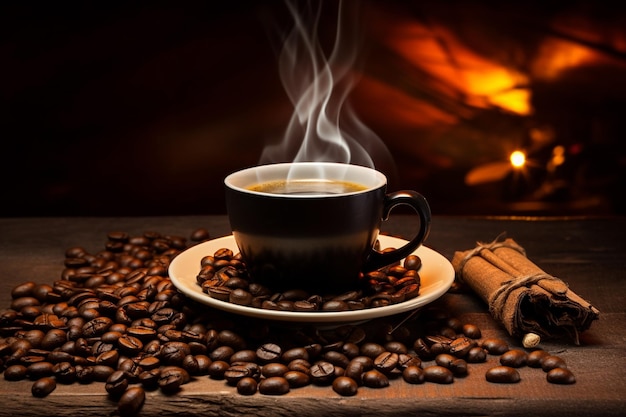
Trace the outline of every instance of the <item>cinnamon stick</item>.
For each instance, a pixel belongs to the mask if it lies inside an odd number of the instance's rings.
[[[589,328],[592,322],[599,318],[599,310],[572,291],[564,281],[545,272],[528,258],[524,249],[512,239],[497,239],[489,244],[479,243],[471,250],[455,252],[452,262],[459,280],[465,283],[486,302],[493,317],[503,325],[510,335],[521,338],[528,333],[534,333],[548,339],[567,337],[579,345],[579,334]]]

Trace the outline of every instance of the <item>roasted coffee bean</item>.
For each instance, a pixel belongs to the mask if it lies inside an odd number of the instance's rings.
[[[336,366],[344,368],[349,364],[350,360],[346,355],[342,353],[337,351],[332,350],[327,352],[323,356],[323,360],[331,363]]]
[[[103,365],[94,365],[92,368],[93,375],[93,380],[103,382],[105,382],[109,377],[115,370],[114,368],[109,366]]]
[[[487,358],[487,352],[484,348],[477,346],[473,346],[468,352],[465,358],[467,362],[472,363],[478,363],[485,362]]]
[[[363,373],[361,379],[364,386],[371,388],[383,388],[389,386],[389,380],[387,376],[383,373],[375,369],[373,369]]]
[[[311,384],[311,378],[309,374],[304,372],[293,370],[289,370],[282,375],[288,382],[291,388],[297,388],[305,386]]]
[[[230,358],[230,362],[232,363],[237,362],[256,362],[257,360],[257,355],[255,350],[248,349],[244,349],[233,353]]]
[[[65,351],[61,350],[57,350],[50,352],[48,355],[48,360],[53,363],[68,362],[72,362],[73,358],[73,355]]]
[[[251,305],[253,296],[247,291],[241,288],[236,288],[230,292],[229,297],[229,302],[235,304],[246,306]]]
[[[547,372],[547,381],[551,383],[558,384],[573,384],[577,381],[574,375],[570,370],[566,368],[557,367],[553,368]]]
[[[77,365],[75,366],[76,372],[76,379],[79,383],[84,384],[88,384],[94,381],[94,370],[92,366],[87,366]]]
[[[293,302],[293,305],[294,311],[311,312],[315,311],[318,309],[318,305],[309,301],[305,300],[298,300]]]
[[[323,361],[319,361],[311,366],[310,370],[310,374],[312,382],[317,385],[327,385],[331,383],[335,376],[335,366],[329,362]]]
[[[406,353],[404,354],[399,354],[398,357],[398,368],[401,369],[405,369],[406,367],[413,366],[421,366],[422,362],[421,360],[416,354],[412,353]]]
[[[500,365],[489,369],[486,373],[486,381],[494,383],[516,383],[520,381],[520,375],[518,371],[514,368],[508,366],[504,366]]]
[[[445,367],[438,365],[432,365],[424,368],[424,380],[430,382],[440,384],[451,384],[454,380],[454,376],[451,370]]]
[[[161,391],[166,394],[172,394],[178,391],[182,385],[190,381],[190,377],[189,373],[182,368],[175,366],[167,366],[162,368],[160,373],[159,378],[158,384]]]
[[[443,336],[449,339],[450,339],[450,345],[454,339],[455,339],[457,335],[455,330],[449,327],[443,327],[439,329],[438,330],[438,335]]]
[[[321,309],[322,311],[335,312],[347,311],[350,309],[347,303],[347,302],[340,300],[330,300],[323,303]]]
[[[391,341],[384,344],[384,348],[389,352],[395,353],[398,354],[404,354],[408,353],[408,349],[405,344],[396,340],[392,341]]]
[[[50,329],[45,335],[41,341],[41,348],[47,350],[51,351],[63,345],[67,340],[67,335],[65,331],[60,329]]]
[[[19,311],[26,307],[34,306],[38,306],[41,304],[39,300],[32,296],[26,296],[22,297],[14,298],[11,303],[10,307],[12,310]]]
[[[361,346],[361,350],[360,351],[361,355],[369,357],[373,359],[375,358],[386,351],[384,347],[381,345],[377,343],[371,342],[367,342]]]
[[[272,343],[266,343],[257,348],[256,353],[257,358],[263,362],[270,362],[274,361],[278,359],[282,356],[282,350],[280,346],[276,344]]]
[[[147,390],[154,390],[158,389],[158,382],[160,378],[160,368],[155,368],[141,372],[138,376],[138,382],[141,383],[142,387]]]
[[[514,349],[506,352],[501,355],[499,359],[500,364],[505,366],[509,366],[515,368],[517,368],[525,366],[527,362],[527,354],[524,350]]]
[[[168,342],[163,345],[159,353],[159,358],[165,363],[171,365],[178,365],[182,364],[183,358],[191,353],[188,345],[182,342],[172,341],[173,342]],[[210,358],[214,360],[224,360],[219,357],[216,359]]]
[[[105,386],[105,390],[113,397],[119,397],[125,392],[129,385],[129,381],[125,372],[120,370],[116,370],[107,379]]]
[[[467,337],[471,339],[479,339],[482,337],[482,333],[479,327],[473,324],[471,324],[467,323],[462,326],[461,332]]]
[[[308,361],[309,359],[309,354],[307,350],[303,347],[298,347],[287,350],[281,356],[282,362],[290,362],[296,359],[302,359]]]
[[[229,362],[231,357],[235,352],[233,348],[229,346],[224,345],[218,347],[211,352],[209,354],[210,359],[214,361],[224,361]]]
[[[95,360],[95,363],[101,365],[105,365],[113,367],[117,366],[118,361],[120,356],[118,350],[109,350],[111,351],[104,352],[98,355]]]
[[[409,270],[418,270],[420,269],[422,264],[421,259],[419,256],[413,254],[408,256],[404,259],[403,265],[404,267],[405,268]]]
[[[83,337],[89,338],[99,336],[105,333],[113,323],[113,320],[108,317],[97,317],[88,322],[83,326],[82,331]]]
[[[223,330],[218,333],[217,339],[219,343],[223,345],[228,346],[232,348],[236,351],[242,350],[246,349],[247,345],[246,340],[240,335],[230,330]]]
[[[462,333],[463,323],[459,318],[455,317],[450,317],[445,320],[445,326],[450,328],[454,330],[457,333]]]
[[[348,342],[349,343],[344,343],[341,348],[341,353],[343,353],[348,359],[352,359],[360,354],[360,349],[358,345],[354,343]]]
[[[422,384],[425,380],[425,373],[423,369],[418,366],[412,365],[403,369],[402,374],[403,380],[408,383],[413,384]]]
[[[276,362],[266,364],[261,367],[261,372],[264,377],[282,376],[289,371],[288,366],[282,363]]]
[[[527,364],[529,367],[536,368],[541,368],[542,362],[545,357],[550,356],[550,353],[546,351],[541,349],[538,349],[528,353],[527,358]]]
[[[257,380],[251,377],[244,377],[239,380],[236,385],[237,391],[240,395],[253,395],[257,392],[258,384]]]
[[[417,338],[413,344],[413,348],[420,358],[424,360],[428,360],[433,358],[436,356],[431,350],[429,345],[421,338]]]
[[[287,366],[288,366],[289,370],[297,371],[305,373],[308,375],[310,374],[311,365],[307,360],[303,359],[295,359],[291,361],[290,361]]]
[[[224,379],[224,374],[229,367],[230,369],[230,364],[227,362],[222,360],[218,360],[212,362],[209,366],[207,372],[209,376],[213,379]]]
[[[34,290],[37,286],[36,282],[29,281],[18,285],[14,287],[11,291],[11,298],[15,299],[23,297],[28,297],[33,295]]]
[[[501,355],[509,350],[509,345],[505,340],[497,338],[487,338],[482,341],[482,347],[487,350],[488,353],[492,355]]]
[[[20,363],[24,364],[25,366],[29,366],[36,363],[46,361],[46,356],[42,355],[37,355],[35,350],[29,350],[28,354],[21,357],[20,358]]]
[[[247,377],[252,377],[250,370],[246,366],[242,365],[235,365],[229,367],[224,373],[224,378],[228,384],[232,386],[236,386],[241,379]]]
[[[450,363],[448,367],[452,372],[455,377],[463,377],[467,375],[468,373],[468,366],[467,362],[463,359],[459,358],[457,358]]]
[[[134,416],[138,414],[142,408],[145,402],[145,391],[140,387],[133,386],[127,389],[121,396],[118,401],[117,409],[121,417]]]
[[[31,390],[32,395],[36,397],[45,397],[49,394],[56,389],[56,382],[54,378],[48,377],[42,377],[33,383]]]
[[[203,228],[198,228],[193,231],[190,236],[190,239],[195,242],[199,242],[207,240],[210,238],[210,234],[208,230]]]
[[[268,395],[282,395],[287,394],[290,390],[290,386],[288,381],[284,377],[280,377],[276,376],[278,377],[273,377],[262,379],[258,385],[258,389],[261,394]]]
[[[398,365],[399,358],[397,353],[389,352],[383,352],[377,356],[374,360],[374,367],[383,373],[387,374],[394,370]]]
[[[565,361],[561,358],[555,355],[550,355],[544,357],[541,361],[541,367],[543,371],[547,372],[555,368],[567,368]]]
[[[450,348],[449,352],[459,358],[464,358],[470,350],[472,348],[476,346],[476,342],[468,337],[459,337],[452,340],[450,344]]]
[[[26,366],[20,364],[16,364],[8,367],[4,370],[4,379],[8,381],[16,381],[25,379],[28,375],[28,371]]]
[[[52,376],[53,372],[54,365],[50,362],[46,361],[38,361],[27,366],[27,374],[30,379],[34,380],[45,377]]]
[[[435,363],[440,366],[442,366],[446,368],[450,368],[450,364],[455,360],[457,359],[456,357],[450,354],[444,353],[437,355],[435,359]]]
[[[55,380],[61,383],[65,384],[69,384],[73,383],[76,379],[76,370],[74,366],[69,362],[58,362],[53,367],[53,373]]]
[[[148,356],[144,358],[143,358],[138,362],[138,366],[143,370],[147,371],[158,368],[161,364],[161,362],[158,357],[152,356]]]
[[[349,377],[345,376],[340,376],[335,378],[332,384],[333,391],[342,396],[353,396],[357,394],[358,389],[358,385],[356,381]]]
[[[368,371],[369,370],[374,369],[374,360],[367,356],[361,355],[352,359],[351,362],[358,362],[362,364],[364,371]]]

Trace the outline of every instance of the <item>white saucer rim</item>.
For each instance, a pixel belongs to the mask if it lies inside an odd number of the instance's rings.
[[[190,298],[202,304],[224,311],[244,316],[276,321],[289,322],[330,324],[335,323],[364,321],[387,316],[398,314],[420,308],[440,298],[451,286],[454,280],[454,270],[451,264],[443,255],[423,245],[412,253],[422,257],[422,266],[420,270],[421,283],[420,294],[416,297],[404,302],[382,307],[336,312],[303,312],[272,310],[240,305],[215,299],[202,292],[201,288],[196,282],[196,276],[200,269],[200,261],[204,256],[213,254],[215,250],[226,247],[236,252],[238,248],[232,234],[202,242],[187,249],[175,257],[171,262],[168,270],[170,279],[176,288]],[[408,242],[403,239],[387,235],[380,235],[379,240],[382,248],[391,247],[399,247]],[[196,265],[185,264],[192,262]]]

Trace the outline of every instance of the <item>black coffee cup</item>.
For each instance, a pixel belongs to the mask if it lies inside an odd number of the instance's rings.
[[[371,168],[343,163],[302,162],[263,165],[245,169],[232,173],[225,178],[226,201],[229,220],[234,238],[252,279],[276,290],[301,288],[306,290],[329,293],[357,288],[362,273],[389,265],[409,255],[423,243],[430,231],[431,211],[426,199],[415,191],[386,192],[387,180],[384,174]],[[420,219],[419,231],[404,246],[383,252],[376,250],[375,245],[382,221],[387,219],[392,209],[400,205],[411,206]]]

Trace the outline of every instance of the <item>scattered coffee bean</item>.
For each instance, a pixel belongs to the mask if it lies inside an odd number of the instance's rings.
[[[364,386],[371,388],[383,388],[389,386],[389,380],[387,376],[381,372],[375,369],[364,372],[362,378],[362,382]]]
[[[251,377],[244,377],[239,380],[236,385],[237,392],[242,395],[252,395],[256,393],[258,388],[258,384],[257,380]]]
[[[310,370],[310,374],[312,382],[317,385],[330,385],[335,377],[335,366],[329,362],[323,361],[319,361],[312,366]]]
[[[425,381],[440,384],[450,384],[454,382],[454,376],[452,371],[445,367],[438,365],[432,365],[424,368],[424,377]]]
[[[309,374],[301,371],[289,370],[282,376],[288,381],[290,388],[296,388],[303,387],[311,383],[311,378]]]
[[[484,348],[476,346],[469,350],[466,356],[466,359],[468,363],[478,363],[485,362],[487,358],[487,352]]]
[[[56,389],[56,382],[54,378],[50,377],[43,377],[34,382],[31,389],[32,395],[36,397],[45,397],[49,394]]]
[[[258,385],[258,389],[261,394],[268,395],[284,395],[290,391],[290,386],[288,381],[283,377],[270,377],[268,378],[262,379]]]
[[[425,380],[425,372],[421,367],[417,366],[408,366],[403,370],[402,375],[404,381],[410,384],[422,384]]]
[[[543,359],[548,356],[550,356],[549,352],[539,349],[540,350],[535,350],[529,353],[528,352],[527,361],[527,365],[530,367],[537,368],[541,368]]]
[[[486,380],[493,383],[516,383],[520,381],[520,375],[518,371],[514,368],[508,366],[504,366],[500,365],[489,369],[486,373]]]
[[[465,336],[471,339],[479,339],[483,336],[479,327],[473,324],[463,324],[461,331]]]
[[[501,365],[507,366],[515,368],[519,368],[525,366],[527,362],[527,354],[525,351],[518,349],[514,349],[506,352],[501,355],[499,360]]]
[[[574,384],[576,381],[574,374],[569,370],[570,369],[557,367],[558,368],[554,368],[547,372],[547,381],[551,383],[558,384]]]
[[[51,284],[24,283],[11,290],[11,308],[0,313],[0,363],[7,381],[33,379],[33,395],[45,396],[59,384],[102,382],[111,397],[118,398],[119,415],[137,415],[145,401],[145,390],[161,390],[162,394],[173,395],[193,377],[203,376],[222,381],[242,395],[282,395],[294,389],[312,384],[330,387],[340,396],[357,395],[358,387],[385,388],[393,377],[412,385],[428,382],[447,384],[469,373],[469,363],[485,362],[488,354],[500,356],[501,366],[490,369],[485,376],[493,382],[517,382],[519,375],[513,366],[522,366],[520,360],[525,351],[510,349],[505,339],[491,338],[480,341],[482,331],[476,326],[453,317],[443,308],[429,307],[420,312],[420,326],[413,326],[410,321],[401,325],[381,319],[374,325],[346,325],[333,329],[286,329],[215,313],[208,314],[178,292],[167,275],[169,262],[186,247],[185,239],[151,232],[138,236],[116,231],[109,234],[103,252],[92,254],[79,247],[68,249],[60,279]],[[411,254],[404,262],[365,274],[366,287],[340,294],[309,294],[297,289],[274,293],[268,288],[249,281],[241,257],[228,248],[203,257],[198,268],[197,283],[205,293],[222,292],[225,301],[257,307],[305,311],[341,311],[376,307],[404,301],[419,295],[421,259]],[[549,383],[570,384],[576,380],[562,360],[543,351],[534,351],[525,356],[528,366],[544,368]],[[191,238],[192,243],[208,239],[208,231],[198,229]],[[423,363],[434,359],[436,364],[422,368]]]
[[[543,371],[547,372],[555,368],[568,368],[564,360],[558,356],[554,355],[549,355],[542,358],[541,363],[541,367]]]
[[[357,394],[358,389],[358,385],[356,381],[349,377],[345,376],[340,376],[333,380],[332,386],[333,390],[338,394],[342,396],[353,396]]]
[[[488,338],[483,340],[482,347],[487,350],[488,353],[492,355],[501,355],[509,350],[509,345],[505,340],[497,338]]]
[[[145,391],[140,387],[130,387],[122,394],[118,401],[118,411],[121,417],[132,416],[138,415],[143,406],[145,401]]]
[[[5,380],[10,381],[15,381],[22,380],[26,378],[28,373],[26,366],[20,364],[16,364],[8,367],[4,370],[4,376]]]

